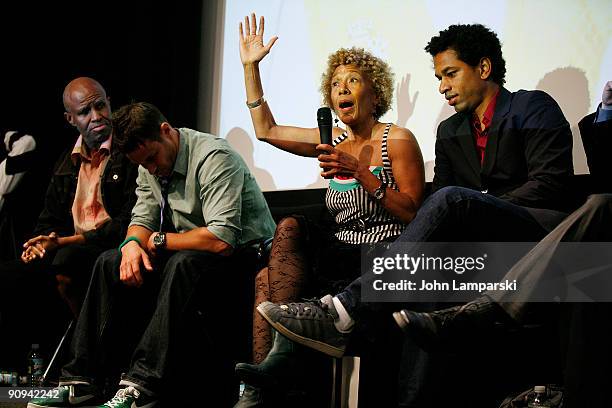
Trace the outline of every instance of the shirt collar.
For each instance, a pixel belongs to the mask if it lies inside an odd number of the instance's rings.
[[[500,87],[489,103],[484,113],[482,121],[485,131],[489,127],[492,121],[494,115],[498,97],[500,93]],[[472,116],[472,124],[476,129],[481,130],[480,124],[481,123],[475,111]]]
[[[188,165],[187,160],[188,156],[187,152],[189,147],[188,142],[181,131],[178,128],[179,133],[179,149],[178,149],[173,171],[182,175],[185,176],[187,175]]]
[[[85,144],[83,142],[83,138],[80,134],[72,150],[71,155],[72,160],[75,164],[81,159],[91,160],[91,152],[87,152]],[[110,154],[110,150],[112,145],[112,135],[110,135],[108,139],[101,144],[98,150],[101,155],[106,155]]]

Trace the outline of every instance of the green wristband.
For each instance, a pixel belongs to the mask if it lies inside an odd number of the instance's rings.
[[[132,241],[136,241],[140,246],[142,245],[140,240],[137,237],[133,236],[129,236],[119,245],[118,249],[119,253],[123,247],[124,246],[129,242]]]

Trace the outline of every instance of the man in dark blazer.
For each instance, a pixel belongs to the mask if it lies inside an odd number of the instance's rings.
[[[430,313],[422,313],[406,310],[393,314],[403,330],[424,347],[431,347],[440,337],[457,338],[469,330],[509,324],[523,323],[527,311],[542,307],[529,302],[541,302],[554,295],[565,301],[560,309],[559,335],[563,352],[560,364],[563,368],[565,393],[564,403],[569,407],[604,406],[607,400],[605,389],[607,382],[606,376],[601,374],[612,362],[612,351],[609,346],[608,328],[604,323],[611,313],[608,293],[596,292],[609,278],[609,269],[599,267],[597,253],[590,252],[586,259],[577,256],[574,266],[563,263],[564,268],[559,268],[556,259],[560,242],[586,242],[587,246],[594,242],[612,242],[612,185],[610,181],[612,174],[612,162],[609,157],[612,135],[612,81],[608,81],[604,88],[602,102],[596,111],[581,120],[579,125],[592,180],[593,192],[600,193],[591,195],[582,206],[573,212],[508,271],[502,280],[523,282],[516,291],[486,292],[484,296],[466,304]],[[571,277],[559,281],[560,274],[581,274],[588,270],[599,271],[599,275],[590,275],[591,284],[588,279],[580,280],[580,290],[571,292],[562,287],[557,293],[553,282],[573,281]],[[567,292],[582,296],[592,296],[591,302],[578,302],[573,298],[566,297]],[[541,318],[552,317],[551,312]]]
[[[487,130],[487,140],[482,159],[474,129],[477,113],[473,111],[460,111],[439,125],[436,144],[436,163],[433,187],[434,192],[447,186],[461,186],[485,192],[513,204],[527,207],[565,210],[569,209],[567,183],[572,174],[571,137],[569,126],[555,101],[547,94],[541,91],[520,91],[512,93],[493,82],[491,87],[497,98],[492,122]],[[452,102],[454,89],[441,83],[441,91],[446,91]]]
[[[584,204],[568,216],[552,231],[545,237],[524,257],[512,267],[502,280],[516,280],[520,282],[534,282],[536,285],[520,285],[517,290],[507,291],[485,292],[485,296],[469,303],[470,307],[454,307],[433,313],[413,314],[408,313],[415,321],[422,317],[436,324],[444,316],[445,323],[439,326],[447,326],[450,321],[461,315],[464,320],[469,321],[472,317],[465,319],[468,315],[478,316],[475,320],[504,320],[498,312],[503,311],[516,322],[522,322],[531,301],[545,301],[544,296],[551,294],[538,291],[537,284],[545,280],[551,281],[549,274],[555,276],[567,269],[570,274],[587,268],[577,263],[573,265],[564,264],[563,270],[558,268],[554,257],[560,242],[612,242],[612,190],[609,179],[612,174],[612,163],[604,149],[611,146],[612,104],[612,80],[605,85],[601,106],[596,111],[582,119],[579,125],[586,152],[591,177],[595,180],[593,191],[606,193],[590,195]],[[588,286],[581,286],[580,295],[589,295]],[[418,324],[414,324],[409,331],[415,332],[419,330]],[[404,319],[405,326],[399,321],[400,325],[406,328],[409,322]],[[490,307],[496,302],[500,307]],[[579,256],[576,262],[584,262]],[[479,313],[473,313],[479,309]]]

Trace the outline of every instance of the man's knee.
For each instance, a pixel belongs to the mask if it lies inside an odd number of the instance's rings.
[[[442,188],[441,188],[436,191],[432,193],[432,197],[434,196],[447,197],[451,196],[455,196],[459,194],[464,194],[468,191],[472,191],[472,190],[457,186],[447,186]]]
[[[430,195],[422,206],[420,212],[437,212],[437,211],[467,206],[469,206],[469,203],[475,199],[479,199],[482,197],[477,197],[478,195],[482,196],[482,193],[466,188],[455,186],[448,186],[440,189]]]
[[[605,235],[607,238],[610,225],[612,222],[612,194],[598,194],[589,196],[585,203],[576,213],[580,214],[581,225],[589,231],[605,231]],[[603,239],[602,235],[597,239]]]
[[[121,259],[121,253],[115,249],[111,249],[103,252],[99,255],[96,261],[96,265],[105,266],[116,265],[120,265]]]
[[[483,209],[492,208],[511,211],[517,207],[495,196],[479,191],[463,187],[453,186],[449,186],[440,189],[433,193],[428,200],[432,206],[450,208],[455,208],[459,210],[477,212]]]
[[[115,249],[111,249],[101,253],[97,258],[93,267],[93,275],[92,279],[101,279],[111,281],[119,281],[119,269],[121,262],[121,253]]]
[[[474,196],[478,194],[483,194],[473,190],[462,187],[454,186],[448,186],[440,189],[435,192],[429,197],[428,202],[444,205],[451,205],[458,202],[469,199]]]
[[[589,196],[585,204],[584,204],[589,210],[594,211],[607,211],[609,212],[612,208],[612,194],[595,194]]]
[[[97,257],[104,249],[88,245],[72,244],[58,249],[53,259],[53,264],[57,266],[64,266],[68,267],[90,265],[92,267]]]

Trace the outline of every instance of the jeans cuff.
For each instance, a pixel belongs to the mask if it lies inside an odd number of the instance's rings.
[[[132,386],[138,390],[150,396],[156,396],[156,393],[152,391],[148,388],[146,383],[140,380],[133,378],[126,374],[122,374],[120,383],[118,384],[121,386]]]
[[[75,385],[79,384],[86,385],[92,385],[93,383],[92,379],[87,377],[75,376],[62,376],[59,380],[59,384],[60,386],[67,385]]]
[[[355,320],[357,316],[355,315],[357,314],[355,308],[351,307],[354,303],[349,298],[353,296],[346,290],[339,293],[335,296],[341,303],[350,317]]]

